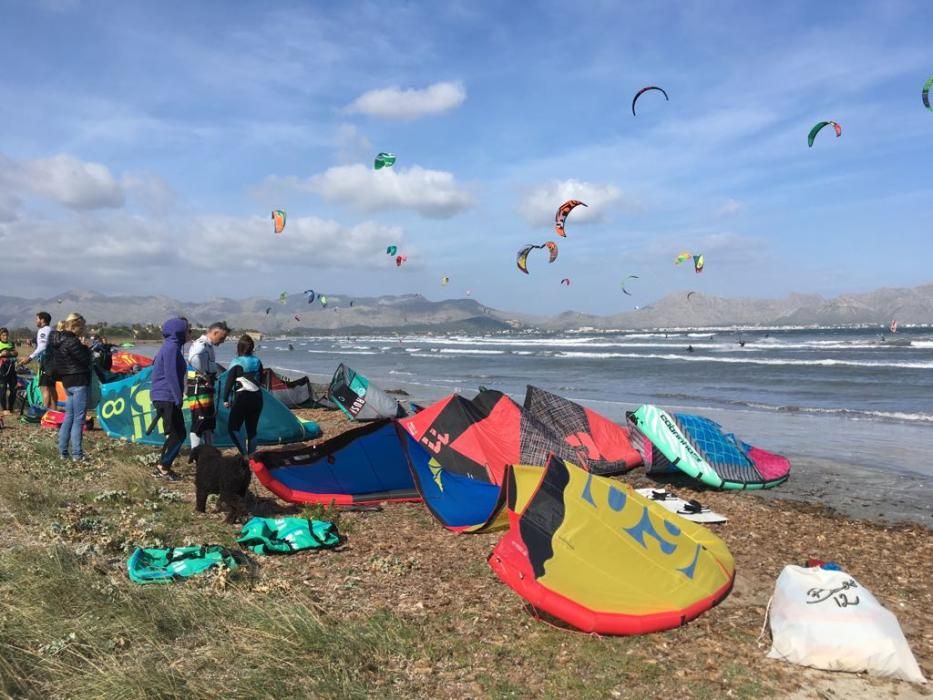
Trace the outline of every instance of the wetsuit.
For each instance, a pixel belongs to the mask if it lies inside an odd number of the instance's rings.
[[[259,419],[263,406],[263,399],[261,385],[263,370],[262,363],[253,355],[237,356],[231,363],[223,393],[224,403],[230,401],[231,392],[234,394],[234,400],[228,419],[228,430],[232,441],[242,455],[250,455],[256,450],[255,437],[257,433]],[[245,423],[247,437],[245,450],[237,434]]]
[[[0,359],[0,410],[13,410],[16,397],[17,384],[16,365],[16,353],[14,344],[6,341],[0,341],[0,354],[4,355]]]
[[[186,394],[185,403],[191,414],[190,438],[192,449],[203,443],[208,445],[213,444],[213,432],[216,426],[216,407],[214,399],[217,370],[214,347],[206,335],[202,336],[192,343],[188,356],[188,366],[186,376]]]

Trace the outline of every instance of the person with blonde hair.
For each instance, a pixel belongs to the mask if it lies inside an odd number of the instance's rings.
[[[77,461],[84,459],[83,446],[83,432],[87,407],[91,373],[91,352],[84,339],[86,321],[80,314],[72,313],[63,321],[63,329],[50,335],[49,342],[53,359],[52,375],[61,382],[66,394],[64,417],[59,432],[59,456]]]

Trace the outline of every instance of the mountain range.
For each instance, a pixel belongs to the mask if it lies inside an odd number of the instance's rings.
[[[327,293],[325,307],[319,298],[309,305],[304,294],[295,293],[283,300],[255,297],[240,300],[221,298],[200,302],[184,302],[164,296],[107,296],[92,291],[70,290],[51,298],[31,299],[0,295],[0,325],[13,328],[32,327],[36,311],[45,310],[52,314],[54,321],[72,311],[79,311],[93,325],[161,324],[167,318],[183,314],[198,326],[222,319],[235,328],[248,328],[268,333],[360,333],[371,331],[442,332],[494,332],[510,329],[559,331],[583,328],[606,329],[632,329],[739,325],[748,326],[884,324],[895,318],[902,324],[933,324],[933,284],[910,288],[887,288],[860,294],[847,294],[828,299],[818,295],[793,294],[781,299],[725,298],[696,293],[667,295],[654,303],[632,311],[604,316],[568,311],[555,316],[537,316],[491,308],[472,299],[428,300],[420,295],[357,297]]]

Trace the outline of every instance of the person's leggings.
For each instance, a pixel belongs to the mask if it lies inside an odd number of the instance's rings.
[[[164,469],[171,469],[184,443],[187,433],[184,417],[180,406],[170,401],[153,401],[157,411],[162,420],[162,427],[166,437],[163,445],[159,462]]]
[[[241,454],[245,456],[252,455],[256,448],[255,439],[257,433],[258,425],[263,406],[262,392],[254,392],[242,391],[237,393],[228,418],[228,429],[231,439]],[[238,434],[244,423],[246,428],[246,443],[245,450]]]
[[[13,411],[15,403],[17,390],[17,377],[15,369],[15,362],[9,361],[5,363],[0,362],[0,410],[8,410]]]

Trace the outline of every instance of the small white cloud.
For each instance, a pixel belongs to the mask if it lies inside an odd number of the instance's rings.
[[[430,115],[442,113],[459,107],[466,100],[466,91],[461,82],[439,82],[422,89],[392,87],[368,91],[357,98],[345,109],[352,113],[360,113],[388,119],[410,120]]]
[[[554,181],[530,191],[523,197],[519,205],[519,210],[523,217],[532,225],[546,225],[554,221],[555,212],[565,200],[576,199],[586,203],[588,207],[577,207],[572,214],[574,224],[582,224],[602,221],[607,211],[620,206],[636,207],[634,200],[628,200],[620,188],[611,184],[596,184],[571,179],[562,181]]]
[[[384,169],[377,171],[364,165],[356,164],[334,167],[299,184],[300,188],[317,193],[326,200],[341,203],[366,212],[395,209],[405,209],[414,210],[428,218],[448,218],[472,206],[473,196],[458,184],[452,173],[426,169],[416,166],[405,169]]]
[[[722,217],[730,216],[735,214],[743,207],[742,203],[732,198],[728,198],[716,211],[717,216]]]
[[[124,203],[124,192],[107,167],[101,164],[83,161],[67,154],[60,154],[49,158],[19,161],[0,156],[0,185],[7,191],[32,194],[49,199],[74,210],[87,210],[122,207]]]

